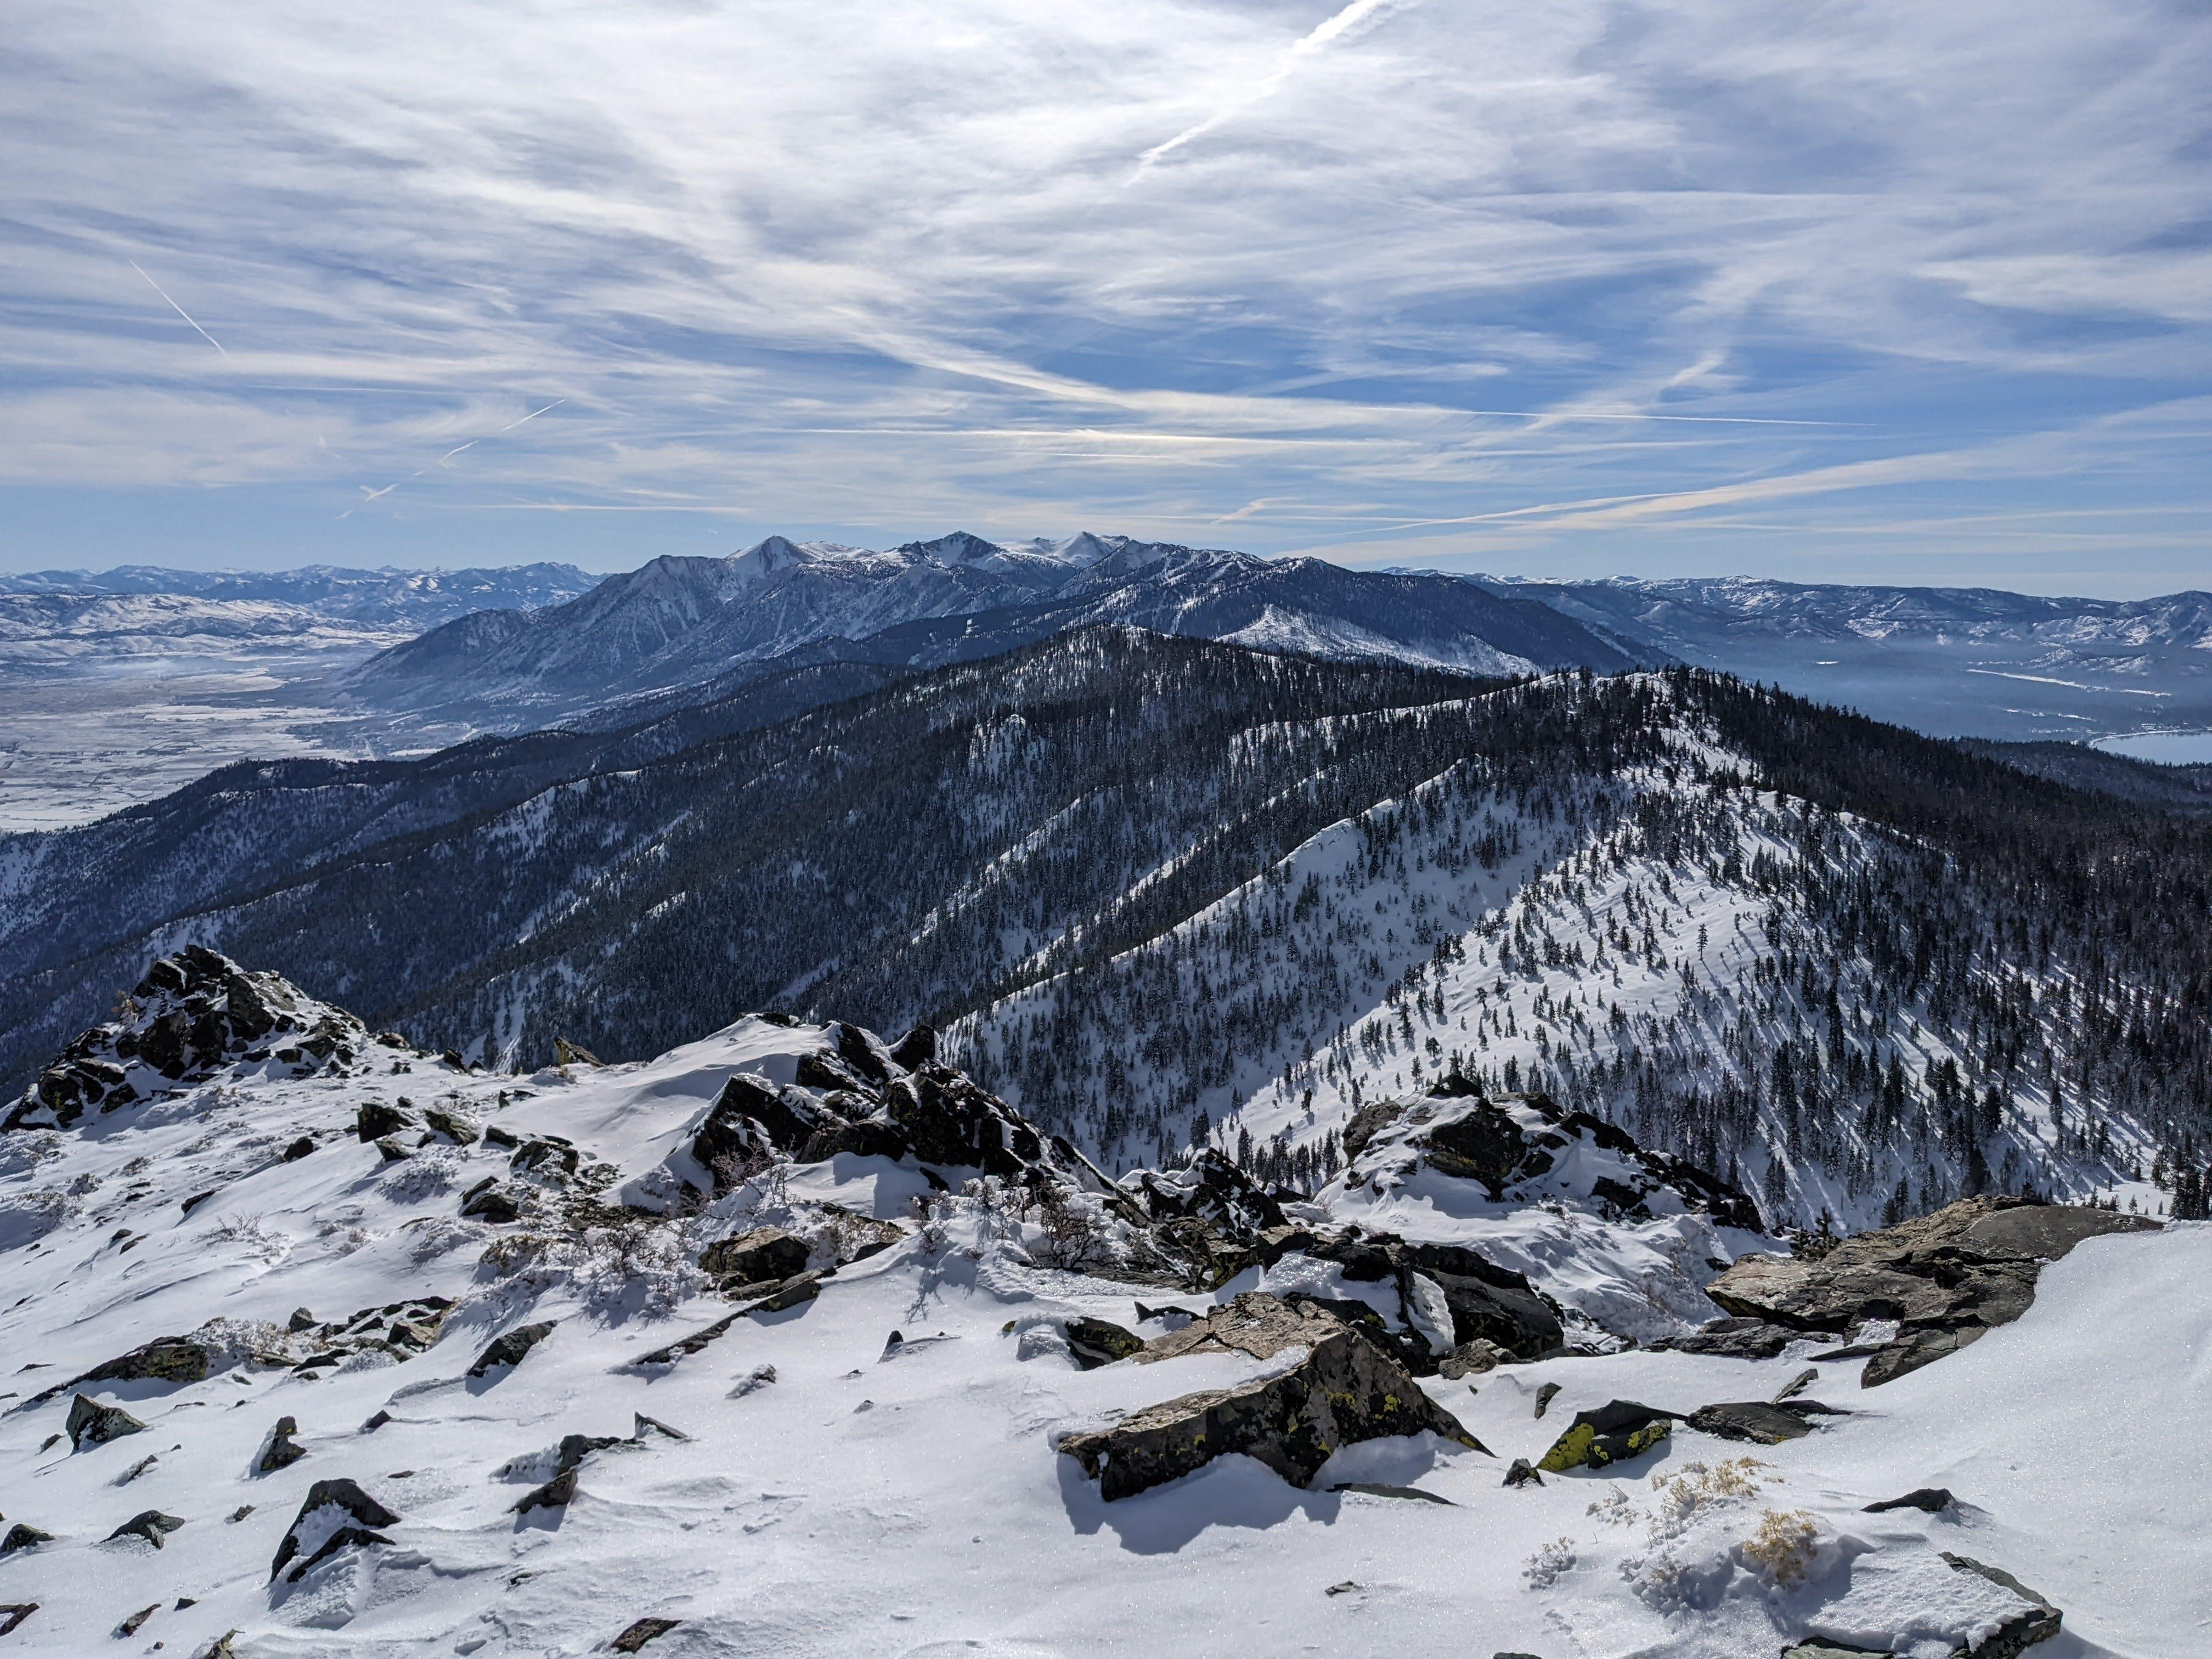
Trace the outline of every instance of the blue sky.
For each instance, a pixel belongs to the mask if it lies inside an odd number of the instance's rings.
[[[612,569],[665,552],[726,552],[772,530],[880,545],[960,526],[1006,538],[1093,529],[1342,560],[1547,574],[1727,573],[2135,595],[2212,583],[2212,13],[2194,3],[1668,4],[1020,3],[662,4],[78,5],[17,0],[0,63],[0,566],[497,562],[550,556]]]

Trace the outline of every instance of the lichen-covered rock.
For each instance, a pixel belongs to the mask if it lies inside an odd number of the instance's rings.
[[[1581,1467],[1601,1468],[1638,1455],[1669,1436],[1676,1415],[1632,1401],[1614,1401],[1597,1408],[1579,1412],[1536,1466],[1544,1472],[1562,1473]]]
[[[1427,1431],[1479,1450],[1480,1443],[1447,1412],[1430,1400],[1405,1370],[1361,1334],[1318,1310],[1295,1310],[1267,1297],[1238,1297],[1232,1317],[1206,1322],[1210,1328],[1198,1339],[1164,1352],[1151,1344],[1142,1359],[1162,1359],[1212,1347],[1272,1358],[1296,1344],[1309,1347],[1304,1358],[1276,1374],[1233,1387],[1186,1395],[1133,1413],[1105,1429],[1063,1439],[1059,1449],[1100,1483],[1103,1498],[1114,1501],[1184,1476],[1230,1451],[1252,1456],[1296,1486],[1305,1486],[1339,1447],[1364,1440]]]
[[[181,1383],[202,1381],[209,1376],[215,1355],[209,1345],[187,1336],[169,1336],[155,1340],[49,1388],[33,1396],[28,1403],[36,1404],[92,1382],[149,1380]]]

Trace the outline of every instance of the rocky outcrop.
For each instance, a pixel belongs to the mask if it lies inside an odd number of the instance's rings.
[[[471,1377],[483,1377],[495,1370],[510,1368],[518,1364],[539,1344],[552,1334],[557,1322],[547,1321],[522,1325],[501,1334],[485,1347],[466,1373]]]
[[[74,1450],[81,1450],[144,1431],[146,1425],[120,1407],[106,1406],[81,1393],[73,1400],[64,1427]]]
[[[143,1100],[167,1085],[202,1082],[230,1067],[272,1064],[289,1067],[294,1076],[356,1064],[372,1041],[359,1019],[309,997],[276,973],[248,971],[217,952],[195,945],[156,961],[123,1001],[121,1017],[82,1033],[43,1070],[0,1124],[0,1129],[69,1127],[89,1109],[108,1111]]]
[[[2016,1659],[2029,1647],[2058,1635],[2063,1625],[2063,1613],[2039,1593],[2028,1588],[2011,1573],[1968,1557],[1945,1551],[1942,1558],[1955,1571],[1981,1578],[2011,1593],[2027,1604],[1971,1650],[1973,1659]]]
[[[1428,1432],[1479,1450],[1480,1446],[1449,1413],[1431,1401],[1403,1368],[1359,1332],[1316,1307],[1293,1307],[1263,1295],[1238,1297],[1230,1309],[1149,1345],[1138,1360],[1154,1363],[1193,1352],[1230,1352],[1272,1359],[1297,1346],[1307,1351],[1288,1368],[1243,1384],[1182,1395],[1132,1414],[1104,1430],[1067,1437],[1058,1448],[1098,1482],[1105,1500],[1118,1500],[1193,1473],[1219,1455],[1234,1451],[1252,1457],[1296,1486],[1305,1486],[1340,1446],[1378,1437]]]
[[[1374,1102],[1357,1114],[1341,1133],[1349,1182],[1357,1182],[1392,1169],[1431,1168],[1443,1175],[1478,1183],[1494,1202],[1562,1197],[1592,1206],[1609,1216],[1641,1219],[1686,1210],[1708,1214],[1717,1224],[1754,1231],[1763,1227],[1756,1206],[1743,1191],[1679,1158],[1641,1146],[1621,1128],[1585,1113],[1564,1111],[1544,1095],[1485,1096],[1465,1078],[1449,1074],[1417,1100]]]
[[[358,1310],[346,1318],[318,1323],[310,1316],[302,1323],[295,1314],[291,1332],[312,1346],[312,1352],[295,1365],[295,1371],[308,1372],[337,1364],[356,1352],[383,1352],[402,1361],[428,1350],[437,1340],[453,1304],[449,1297],[428,1295]]]
[[[805,1243],[781,1227],[762,1226],[738,1236],[713,1242],[701,1254],[702,1270],[726,1284],[742,1285],[782,1280],[806,1271],[810,1249]]]
[[[2039,1205],[2013,1198],[1967,1199],[1898,1226],[1849,1238],[1822,1256],[1812,1259],[1761,1255],[1744,1256],[1706,1288],[1709,1296],[1732,1316],[1802,1334],[1844,1334],[1869,1322],[1898,1322],[1898,1333],[1869,1357],[1862,1385],[1878,1386],[1978,1340],[1988,1330],[2018,1319],[2031,1304],[2040,1267],[2085,1239],[2109,1232],[2155,1230],[2157,1222],[2102,1210]]]

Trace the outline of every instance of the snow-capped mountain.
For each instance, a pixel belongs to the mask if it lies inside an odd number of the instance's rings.
[[[1489,673],[1525,673],[1573,666],[1616,670],[1635,659],[1542,606],[1437,576],[1354,573],[1314,560],[1265,561],[1238,553],[1091,535],[1004,545],[957,532],[881,551],[773,538],[725,559],[664,556],[565,605],[467,617],[380,655],[345,677],[343,691],[375,705],[409,708],[482,706],[487,718],[554,720],[619,700],[679,694],[688,702],[721,695],[761,673],[830,659],[922,667],[993,654],[1075,628],[1109,621],[1343,659],[1391,659]]]
[[[1494,1090],[1539,1089],[1741,1182],[1778,1221],[1864,1224],[1978,1191],[2102,1191],[2195,1151],[2208,1130],[2205,1031],[2190,1018],[2212,898],[2212,831],[2038,781],[1944,744],[1688,670],[1601,678],[1565,674],[1513,688],[1385,664],[1339,664],[1103,627],[760,724],[738,702],[624,734],[546,734],[404,764],[248,768],[98,826],[0,846],[0,1053],[18,1073],[81,1026],[147,957],[197,940],[266,963],[471,1058],[538,1064],[562,1035],[610,1056],[645,1055],[749,1006],[851,1011],[878,1024],[946,1024],[951,1052],[993,1088],[1110,1167],[1161,1161],[1195,1140],[1249,1153],[1279,1175],[1329,1155],[1365,1103],[1459,1072]]]
[[[579,1048],[526,1077],[485,1071],[368,1027],[301,987],[201,950],[164,958],[60,1059],[0,1129],[0,1258],[21,1291],[0,1314],[11,1371],[0,1398],[0,1633],[11,1652],[76,1656],[116,1644],[213,1659],[313,1653],[1020,1656],[1458,1650],[1721,1656],[2186,1653],[2204,1614],[2195,1550],[2212,1516],[2197,1437],[2143,1431],[2185,1415],[2212,1316],[2212,1229],[1985,1198],[1801,1261],[1741,1224],[1744,1195],[1600,1122],[1455,1082],[1369,1109],[1346,1165],[1304,1194],[1264,1187],[1218,1154],[1112,1178],[933,1055],[931,1036],[753,1014],[646,1060],[602,1066]]]
[[[100,599],[134,597],[190,598],[213,606],[234,605],[291,607],[331,621],[344,620],[376,627],[425,629],[477,609],[523,609],[565,602],[588,590],[599,579],[571,565],[541,562],[525,565],[443,570],[310,566],[282,571],[188,570],[152,566],[119,566],[105,571],[53,570],[0,574],[0,598]]]
[[[2017,739],[2086,739],[2140,730],[2212,728],[2212,593],[2193,590],[2137,601],[2048,597],[1981,589],[1790,583],[1755,578],[1630,579],[1580,582],[1477,576],[1467,578],[1486,592],[1537,599],[1630,648],[1727,671],[1937,734]]]

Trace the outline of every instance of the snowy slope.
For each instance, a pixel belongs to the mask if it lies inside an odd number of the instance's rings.
[[[1421,1385],[1496,1456],[1425,1436],[1349,1445],[1304,1490],[1242,1456],[1109,1504],[1055,1443],[1170,1395],[1254,1378],[1271,1364],[1229,1354],[1078,1370],[1055,1328],[1076,1315],[1141,1328],[1140,1301],[1197,1307],[1260,1285],[1255,1271],[1206,1296],[1151,1291],[1040,1266],[1044,1236],[983,1186],[915,1208],[932,1184],[913,1162],[839,1154],[663,1220],[594,1205],[665,1169],[734,1073],[787,1084],[835,1047],[829,1030],[749,1019],[644,1064],[498,1078],[382,1046],[304,1079],[223,1052],[175,1094],[0,1139],[0,1253],[19,1291],[0,1318],[15,1372],[0,1422],[6,1521],[53,1534],[0,1558],[0,1605],[32,1605],[9,1650],[71,1655],[106,1649],[121,1622],[149,1608],[119,1651],[238,1655],[586,1654],[647,1618],[672,1621],[648,1655],[908,1656],[1521,1651],[1599,1659],[1765,1659],[1808,1632],[1942,1655],[2022,1604],[1942,1565],[1944,1549],[2004,1567],[2066,1612],[2051,1658],[2166,1659],[2201,1649],[2212,1622],[2200,1561],[2212,1486],[2197,1404],[2212,1321],[2212,1227],[2090,1240],[2050,1269],[2026,1318],[1881,1391],[1860,1394],[1850,1366],[1816,1365],[1814,1395],[1856,1413],[1803,1440],[1749,1449],[1683,1428],[1634,1462],[1505,1489],[1504,1464],[1541,1454],[1572,1412],[1622,1397],[1685,1411],[1708,1401],[1766,1399],[1806,1367],[1809,1343],[1765,1362],[1643,1351],[1553,1358]],[[805,1232],[818,1264],[842,1259],[872,1217],[896,1226],[898,1243],[836,1269],[814,1300],[748,1319],[672,1363],[641,1361],[732,1312],[694,1265],[703,1243],[770,1220]],[[195,1334],[213,1356],[204,1379],[83,1383],[145,1429],[70,1450],[66,1378],[159,1338]],[[397,1161],[354,1134],[360,1106],[400,1097],[530,1146],[574,1145],[576,1176],[435,1136]],[[270,1565],[313,1483],[342,1477],[384,1508],[373,1541],[281,1579]],[[1597,1286],[1645,1243],[1560,1199],[1583,1240],[1553,1249],[1557,1276]],[[566,1504],[514,1509],[556,1472],[564,1435],[597,1436]],[[462,1218],[461,1197],[488,1175],[522,1198],[520,1224]],[[1942,1514],[1862,1512],[1865,1503],[1936,1484],[1963,1500]],[[1267,1271],[1274,1288],[1346,1289],[1325,1264],[1293,1255]],[[495,1336],[552,1322],[519,1363],[470,1373]],[[183,1522],[154,1544],[107,1534],[149,1510]],[[1330,1488],[1344,1480],[1419,1486],[1453,1507]],[[351,1316],[380,1309],[435,1328],[428,1344]],[[305,1455],[263,1474],[281,1417]]]

